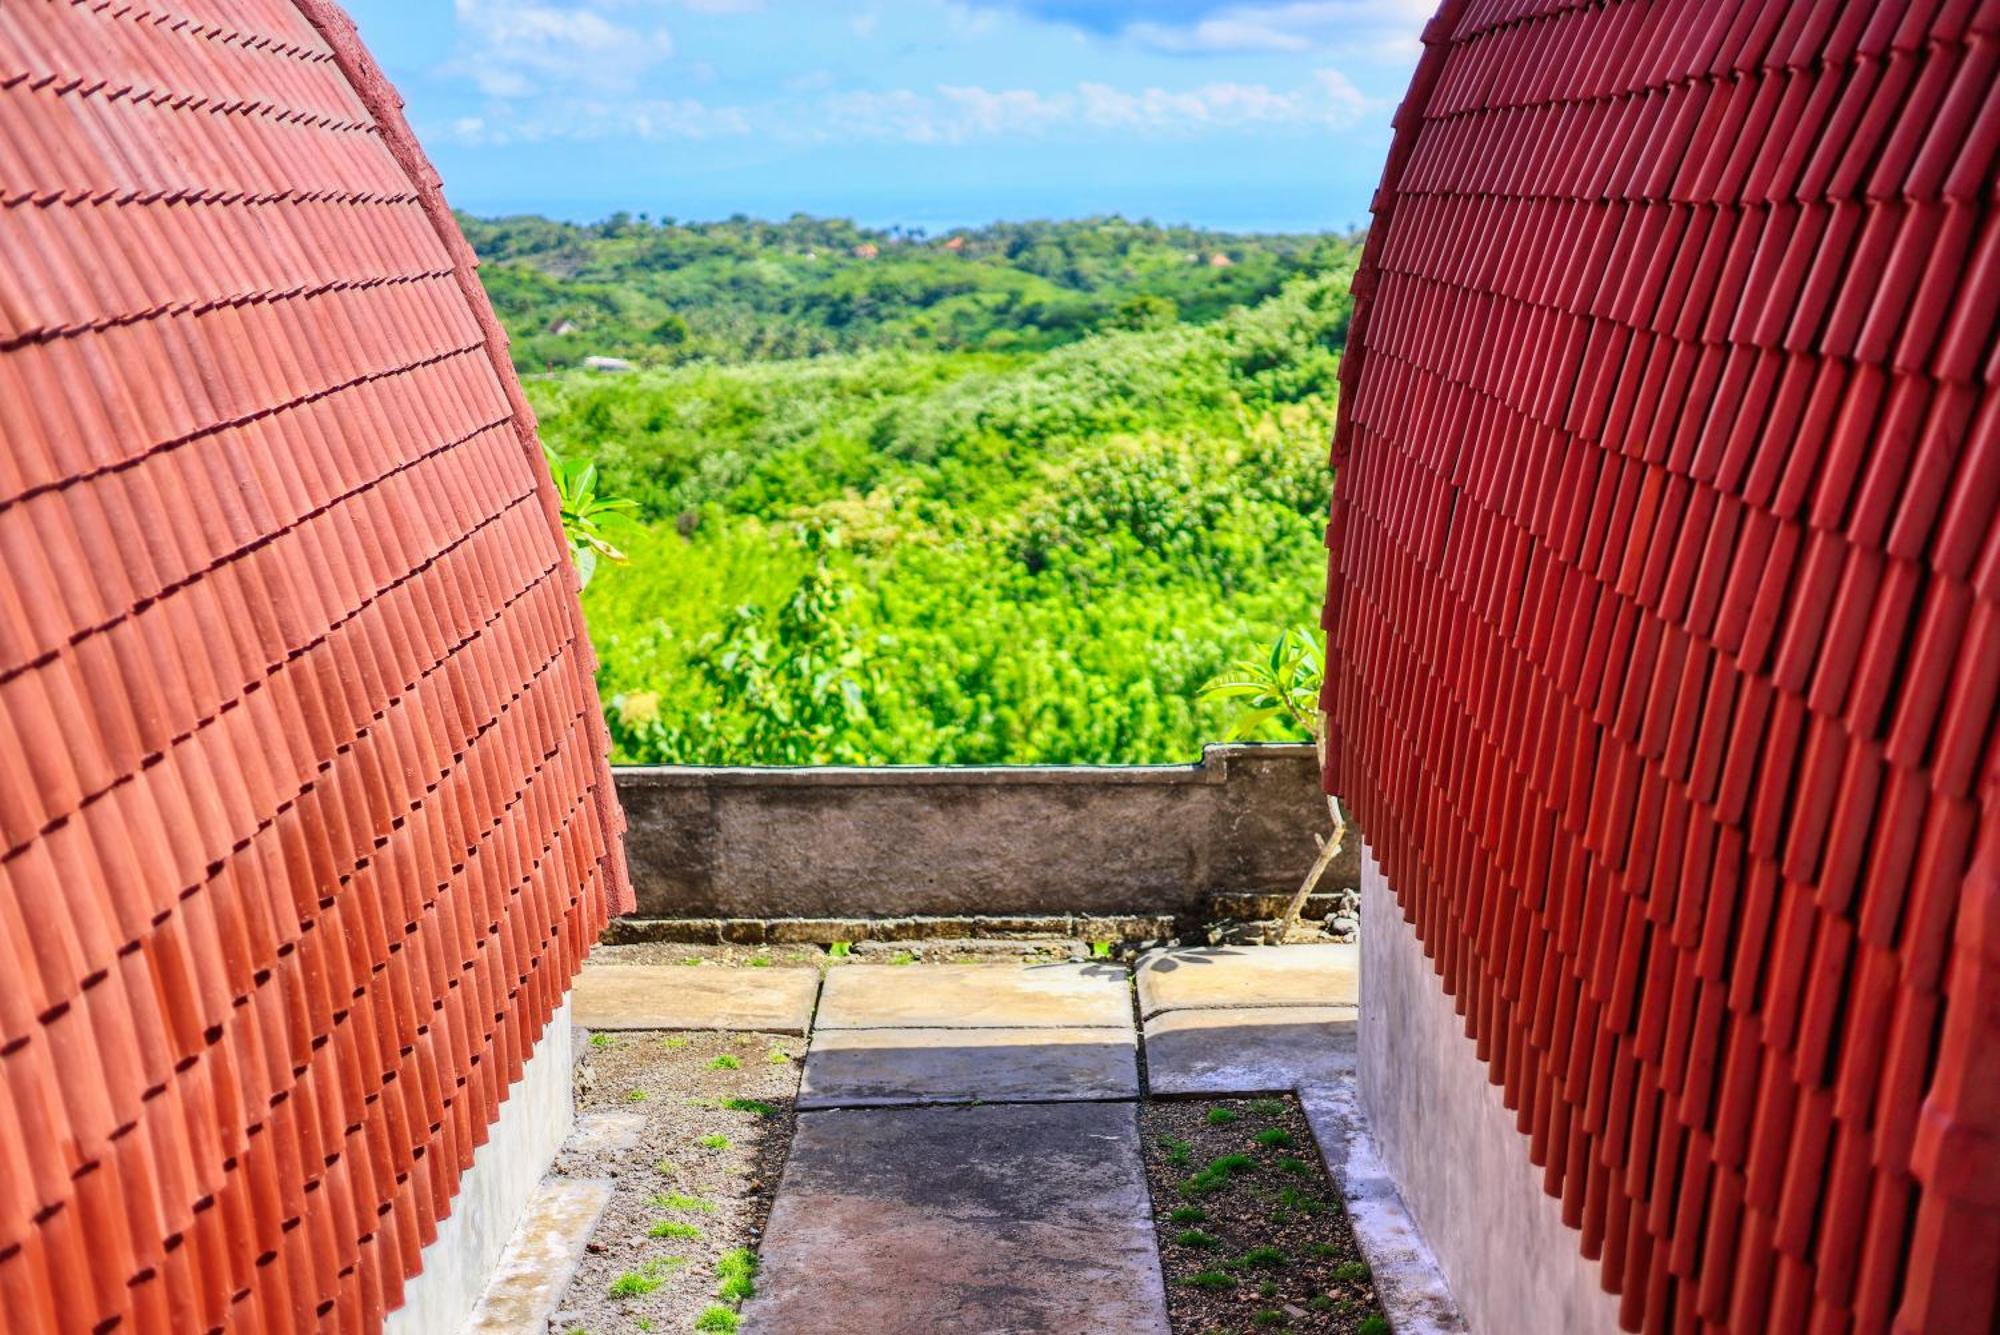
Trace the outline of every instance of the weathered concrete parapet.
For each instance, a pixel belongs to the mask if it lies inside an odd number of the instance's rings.
[[[640,917],[786,918],[1198,913],[1213,894],[1292,892],[1316,856],[1313,834],[1327,830],[1327,816],[1312,748],[1304,745],[1209,746],[1198,764],[1161,766],[786,768],[626,767],[615,772],[628,823],[626,847]],[[1352,840],[1321,884],[1325,888],[1358,883]]]

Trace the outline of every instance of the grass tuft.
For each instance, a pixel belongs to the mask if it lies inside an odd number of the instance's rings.
[[[1172,1210],[1169,1216],[1170,1222],[1183,1225],[1202,1223],[1206,1220],[1206,1212],[1198,1206],[1181,1206]]]
[[[1371,1271],[1366,1263],[1359,1261],[1348,1261],[1335,1266],[1332,1273],[1334,1278],[1340,1282],[1356,1284],[1368,1282],[1371,1277]]]
[[[1387,1319],[1378,1312],[1364,1317],[1356,1328],[1357,1335],[1392,1335],[1392,1329]]]
[[[644,1090],[635,1088],[627,1091],[624,1097],[627,1102],[637,1102],[644,1101],[649,1097]]]
[[[648,1230],[648,1236],[655,1239],[662,1238],[688,1239],[697,1238],[702,1235],[702,1230],[697,1226],[679,1221],[661,1220],[654,1223]]]
[[[1235,1259],[1222,1263],[1229,1269],[1277,1269],[1287,1265],[1289,1259],[1283,1251],[1276,1247],[1267,1245],[1253,1248]]]
[[[1269,1098],[1255,1099],[1248,1105],[1251,1112],[1261,1116],[1269,1117],[1282,1115],[1286,1110],[1286,1104],[1281,1100]]]
[[[1294,1142],[1291,1134],[1282,1128],[1272,1127],[1258,1132],[1254,1137],[1255,1143],[1268,1148],[1289,1148]]]
[[[613,1041],[612,1036],[605,1032],[596,1032],[591,1035],[590,1046],[601,1049],[610,1047]]]
[[[724,1053],[713,1058],[708,1065],[710,1069],[725,1070],[741,1069],[741,1059],[732,1054]]]
[[[1174,1241],[1184,1246],[1200,1248],[1212,1248],[1219,1245],[1219,1239],[1197,1228],[1188,1228],[1176,1234]]]
[[[847,941],[833,941],[829,947],[829,955],[833,958],[846,958],[850,956],[852,951],[852,943]]]
[[[750,1098],[732,1096],[722,1100],[720,1106],[726,1110],[751,1113],[761,1117],[770,1117],[776,1115],[777,1109],[769,1103]]]
[[[717,1273],[720,1279],[716,1296],[727,1302],[739,1303],[754,1295],[759,1262],[757,1255],[750,1248],[739,1247],[725,1254],[717,1263]]]
[[[705,1148],[718,1151],[730,1148],[732,1141],[726,1136],[718,1133],[705,1136],[700,1139],[698,1143]]]
[[[909,965],[914,963],[916,957],[912,952],[905,950],[899,952],[888,962],[892,965]]]
[[[1197,1273],[1184,1278],[1181,1282],[1186,1286],[1205,1289],[1216,1290],[1235,1287],[1237,1281],[1234,1276],[1223,1272],[1210,1270]]]
[[[1289,1325],[1289,1319],[1282,1311],[1266,1309],[1255,1313],[1252,1319],[1254,1325],[1262,1327],[1283,1327]]]
[[[622,1299],[642,1296],[652,1293],[663,1285],[667,1275],[672,1270],[687,1263],[684,1257],[669,1256],[649,1259],[633,1270],[626,1271],[617,1277],[607,1289],[610,1297]]]
[[[1224,1107],[1216,1107],[1209,1110],[1205,1119],[1210,1125],[1219,1126],[1227,1125],[1240,1120],[1241,1114],[1232,1109]]]
[[[693,1329],[698,1332],[734,1332],[738,1330],[741,1318],[736,1312],[727,1307],[719,1305],[711,1305],[696,1318]]]
[[[716,1208],[714,1203],[698,1196],[691,1196],[676,1192],[667,1192],[654,1195],[648,1199],[647,1204],[653,1208],[686,1212],[713,1213]]]
[[[1165,1151],[1167,1164],[1174,1166],[1186,1166],[1191,1160],[1191,1146],[1189,1142],[1176,1138],[1162,1136],[1158,1142],[1161,1149]]]

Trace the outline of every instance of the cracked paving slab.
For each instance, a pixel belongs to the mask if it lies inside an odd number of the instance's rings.
[[[911,1109],[861,1109],[802,1113],[764,1239],[758,1294],[743,1307],[744,1330],[825,1335],[931,1335],[940,1330],[1167,1335],[1170,1328],[1133,1103],[1063,1103]]]

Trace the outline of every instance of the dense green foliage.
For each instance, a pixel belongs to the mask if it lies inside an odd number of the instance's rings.
[[[585,356],[615,356],[654,367],[706,360],[745,362],[871,349],[1044,351],[1100,330],[1160,328],[1184,320],[1200,323],[1273,295],[1288,278],[1335,268],[1351,244],[1339,237],[1234,235],[1108,219],[998,224],[936,238],[800,216],[779,224],[748,220],[683,224],[619,215],[585,227],[537,218],[459,219],[484,264],[483,279],[512,336],[516,365],[524,372],[576,367]]]
[[[1063,291],[1100,311],[1066,341],[987,321],[976,340],[940,341],[917,303],[887,301],[861,330],[791,312],[837,352],[758,361],[752,343],[718,344],[702,359],[620,376],[571,371],[528,379],[546,442],[567,458],[595,462],[599,489],[638,501],[637,520],[609,533],[630,562],[600,568],[585,597],[618,760],[687,763],[909,763],[1150,762],[1189,759],[1236,720],[1237,704],[1198,691],[1232,663],[1315,616],[1323,584],[1327,449],[1355,248],[1339,238],[1280,239],[1229,270],[1199,265],[1200,275],[1259,272],[1243,305],[1225,304],[1203,320],[1200,292],[1147,291],[1134,275]],[[636,226],[601,243],[678,256],[716,288],[763,265],[754,224],[687,229]],[[1090,222],[986,229],[998,256],[1017,233],[1078,266],[1107,227],[1212,254],[1222,239]],[[631,286],[588,248],[576,279],[540,274],[562,302],[602,288],[636,311],[684,276],[670,266]],[[490,257],[560,251],[580,229],[514,220],[468,227]],[[490,263],[484,270],[518,342],[527,330],[509,292],[524,266]],[[921,260],[1052,283],[1032,268],[947,252]],[[1274,715],[1257,736],[1301,737],[1291,720]],[[776,231],[789,247],[809,225],[796,221]],[[843,240],[847,224],[810,223]]]

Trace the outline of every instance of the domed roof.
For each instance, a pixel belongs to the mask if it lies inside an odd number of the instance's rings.
[[[550,481],[501,337],[431,171],[349,22],[321,0],[172,0],[166,4],[0,3],[0,925],[0,1284],[14,1329],[372,1328],[395,1303],[473,1151],[607,914],[626,893],[592,662]]]
[[[1525,1136],[1522,1143],[1635,1329],[1986,1329],[1994,1318],[2000,1177],[2000,778],[1994,694],[2000,685],[2000,352],[1994,337],[2000,294],[2000,9],[1989,3],[1572,3],[1567,0],[1448,0],[1430,27],[1374,209],[1343,371],[1328,599],[1329,788],[1345,795]]]

